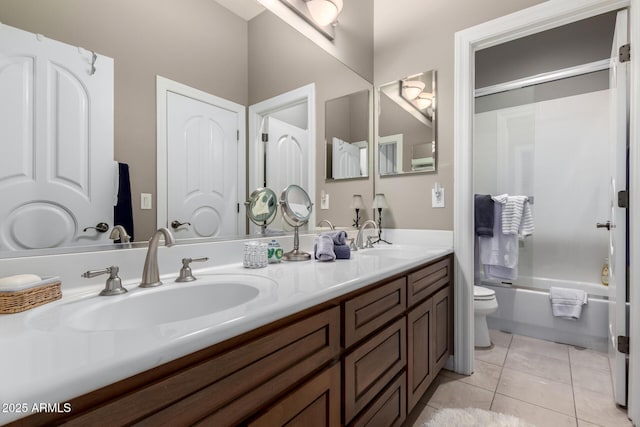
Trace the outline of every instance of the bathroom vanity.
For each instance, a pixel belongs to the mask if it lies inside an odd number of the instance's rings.
[[[164,345],[161,337],[147,339],[148,352],[157,354],[150,360],[163,361],[163,348],[170,354],[174,344],[183,341],[187,349],[191,348],[190,340],[214,330],[238,330],[238,324],[246,323],[246,331],[228,336],[219,333],[199,341],[200,348],[166,362],[156,363],[149,369],[140,369],[144,364],[125,354],[114,367],[133,363],[139,371],[123,377],[125,371],[118,371],[111,382],[68,399],[72,412],[37,413],[16,421],[24,425],[49,425],[56,422],[71,425],[157,425],[170,421],[171,425],[242,425],[271,426],[295,422],[308,425],[400,425],[431,383],[452,353],[453,261],[451,247],[412,243],[408,245],[393,245],[355,252],[351,260],[331,263],[304,262],[288,263],[250,271],[251,275],[268,277],[272,283],[257,299],[259,303],[242,312],[231,308],[228,319],[215,318],[220,324],[173,337],[170,329],[147,328],[147,334],[166,335]],[[95,338],[119,340],[117,335],[128,331],[84,332],[78,342]],[[215,274],[236,274],[243,269],[236,264],[215,268]],[[48,333],[68,341],[71,331],[53,325]],[[82,377],[88,357],[78,356],[77,374],[69,369],[68,375]],[[46,391],[53,383],[44,379],[41,388]],[[194,272],[205,280],[208,270]],[[97,376],[104,376],[103,370],[95,366]],[[57,391],[56,400],[63,397],[62,391]],[[33,400],[38,398],[37,390],[32,393]],[[281,313],[279,318],[268,310]],[[2,399],[12,394],[3,392]],[[131,348],[132,356],[139,350]],[[302,243],[310,241],[303,236]]]

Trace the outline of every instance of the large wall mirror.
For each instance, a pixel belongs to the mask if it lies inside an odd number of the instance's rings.
[[[145,242],[157,227],[171,224],[157,224],[157,203],[164,197],[156,191],[157,168],[165,167],[156,163],[157,140],[156,78],[160,76],[235,104],[246,109],[269,99],[311,85],[315,88],[314,110],[315,128],[306,123],[309,139],[308,151],[313,153],[319,173],[310,177],[309,188],[324,177],[324,103],[347,93],[371,89],[371,83],[315,44],[254,0],[233,1],[191,0],[158,3],[152,0],[115,0],[106,2],[99,0],[42,2],[38,0],[7,0],[0,3],[0,15],[3,24],[31,33],[38,42],[45,40],[59,41],[73,47],[81,63],[81,71],[90,76],[93,65],[100,71],[113,58],[113,152],[106,160],[127,163],[131,185],[135,242]],[[107,231],[96,240],[84,239],[73,248],[64,242],[53,250],[24,247],[17,250],[0,250],[0,257],[7,257],[114,248]],[[239,182],[237,199],[230,203],[232,213],[240,209],[236,230],[247,230],[243,203],[254,188],[247,182]],[[47,224],[38,217],[31,224],[26,221],[29,215],[21,215],[20,228],[32,228],[33,234],[47,236],[51,227],[58,228],[63,217],[55,218],[59,223]],[[240,144],[248,149],[261,135],[249,135],[249,128],[240,128]],[[113,190],[104,195],[92,194],[108,200],[107,211],[113,208]],[[79,234],[88,226],[96,228],[101,221],[97,220],[76,226]],[[242,231],[227,231],[216,238],[236,238]],[[355,0],[355,9],[371,7],[368,0]],[[181,231],[188,226],[189,218],[176,217]],[[62,156],[60,165],[68,167],[73,159]],[[245,181],[249,179],[252,165],[248,160]],[[98,229],[88,229],[86,233],[97,236]],[[184,182],[191,185],[190,174]],[[274,115],[272,122],[282,120]],[[0,83],[0,91],[8,88]],[[269,129],[276,127],[269,121]],[[278,193],[284,188],[273,188]]]
[[[436,172],[437,163],[436,100],[436,70],[431,70],[382,85],[378,88],[379,104],[377,151],[378,155],[378,172],[380,176],[391,176],[412,173]]]
[[[334,180],[364,178],[369,176],[369,147],[371,124],[370,91],[363,90],[326,101],[325,106],[325,133],[326,155],[326,180]]]

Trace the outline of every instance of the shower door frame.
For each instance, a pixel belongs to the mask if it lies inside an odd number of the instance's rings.
[[[455,177],[454,182],[454,249],[455,253],[454,274],[455,280],[454,321],[454,371],[470,375],[473,371],[474,316],[472,292],[474,281],[473,187],[473,175],[474,59],[475,51],[618,9],[629,7],[630,15],[629,23],[632,57],[637,61],[640,56],[638,46],[640,39],[640,0],[552,0],[456,33],[455,37],[454,146]],[[631,346],[629,380],[628,416],[640,423],[640,399],[640,294],[637,289],[640,278],[640,215],[633,215],[640,207],[640,187],[630,186],[630,222],[629,226],[630,244],[630,282],[631,320],[630,340]],[[632,60],[630,67],[630,183],[640,182],[640,150],[638,145],[639,133],[636,110],[640,104],[640,84],[640,67],[635,67]]]

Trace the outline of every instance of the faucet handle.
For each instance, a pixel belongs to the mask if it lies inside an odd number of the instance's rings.
[[[207,257],[203,257],[199,258],[182,258],[182,267],[180,270],[179,275],[174,282],[188,282],[196,280],[196,277],[193,276],[192,271],[190,267],[190,262],[204,262],[210,259]]]
[[[346,240],[350,241],[349,242],[349,247],[350,251],[358,251],[358,248],[354,241],[354,238],[350,238]]]
[[[128,291],[122,285],[121,280],[118,275],[119,270],[119,266],[112,266],[104,269],[98,270],[90,270],[85,272],[81,276],[85,278],[92,278],[104,274],[109,274],[109,277],[106,282],[105,287],[100,293],[99,295],[104,296],[110,296],[123,294]]]
[[[372,240],[373,236],[367,236],[367,243],[365,247],[366,248],[371,249],[369,248],[374,248],[374,247],[371,240]]]

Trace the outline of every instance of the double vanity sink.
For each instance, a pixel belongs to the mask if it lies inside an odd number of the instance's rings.
[[[221,242],[160,248],[159,261],[163,285],[151,288],[138,288],[139,279],[130,279],[128,261],[115,251],[111,256],[121,256],[123,286],[128,290],[127,294],[106,297],[98,295],[104,284],[104,276],[93,279],[91,286],[79,279],[69,288],[64,287],[73,279],[63,279],[63,299],[19,314],[0,316],[0,348],[11,350],[0,352],[0,364],[8,368],[0,391],[0,401],[22,403],[63,402],[250,331],[436,259],[452,252],[452,240],[449,232],[389,230],[395,244],[352,252],[352,259],[332,262],[284,262],[256,270],[243,268],[240,262],[227,262],[230,253],[239,261],[243,242]],[[208,255],[214,261],[195,271],[196,281],[176,284],[177,272],[174,268],[180,257]],[[1,413],[0,425],[26,415],[18,413]],[[301,236],[301,246],[306,249],[312,247],[314,235]],[[285,236],[281,243],[285,248],[291,244]],[[171,269],[162,268],[167,263],[172,265]]]

